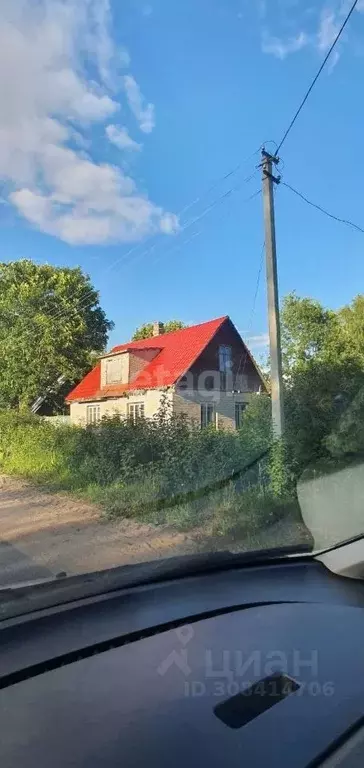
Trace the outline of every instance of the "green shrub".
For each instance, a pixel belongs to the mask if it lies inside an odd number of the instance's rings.
[[[134,423],[116,418],[103,419],[101,423],[84,429],[76,426],[54,425],[35,416],[23,415],[10,411],[0,412],[0,467],[4,472],[18,474],[56,489],[72,491],[99,504],[110,518],[132,518],[142,521],[171,524],[184,530],[208,524],[216,535],[245,534],[269,523],[280,512],[283,493],[281,482],[280,493],[275,493],[270,475],[271,465],[268,453],[262,460],[254,461],[269,444],[269,431],[266,418],[262,430],[255,423],[258,397],[247,409],[247,419],[239,433],[191,428],[185,418],[172,416],[163,407],[154,419],[147,419]],[[266,413],[266,402],[260,397],[259,414],[261,409]]]
[[[212,530],[215,535],[238,537],[246,537],[267,527],[279,519],[284,513],[285,504],[270,492],[255,489],[247,490],[243,494],[236,493],[232,483],[216,496],[213,502],[213,519]]]

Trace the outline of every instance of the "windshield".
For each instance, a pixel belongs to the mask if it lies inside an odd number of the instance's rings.
[[[309,10],[303,2],[243,2],[239,0],[126,0],[2,0],[0,11],[0,153],[2,254],[0,258],[0,588],[87,573],[176,556],[224,552],[301,552],[330,547],[363,533],[364,449],[364,311],[362,242],[364,227],[356,156],[362,136],[357,84],[363,4],[319,3]]]

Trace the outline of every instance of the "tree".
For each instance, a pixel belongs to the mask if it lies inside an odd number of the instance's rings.
[[[344,307],[338,311],[337,316],[340,333],[341,349],[341,354],[346,358],[354,359],[364,367],[364,295],[357,295],[350,305]]]
[[[0,407],[26,408],[49,387],[54,387],[59,377],[63,375],[69,384],[68,390],[72,383],[80,379],[91,367],[92,354],[101,353],[105,348],[109,331],[114,327],[99,305],[98,294],[92,285],[88,276],[83,273],[80,268],[60,268],[49,265],[40,265],[28,260],[21,260],[16,262],[0,263]]]
[[[153,336],[153,323],[146,323],[137,328],[132,337],[133,341],[149,338]],[[187,326],[181,321],[177,320],[170,320],[165,323],[163,333],[167,333],[178,330],[179,330]]]
[[[286,438],[290,447],[290,455],[299,471],[312,460],[345,450],[344,441],[346,446],[363,443],[363,434],[357,434],[364,417],[364,397],[357,397],[364,387],[364,296],[357,296],[351,305],[337,311],[327,310],[317,301],[290,294],[283,303],[282,316],[282,344],[285,386]]]
[[[324,309],[318,301],[310,298],[298,298],[295,293],[291,293],[284,299],[281,316],[282,355],[284,372],[287,381],[294,371],[304,370],[312,359],[323,359],[330,355],[329,349],[336,346],[338,338],[338,318],[334,311]]]

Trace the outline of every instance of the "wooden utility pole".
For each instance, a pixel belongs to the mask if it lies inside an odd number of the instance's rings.
[[[284,431],[284,418],[282,372],[280,326],[276,252],[273,184],[280,181],[272,175],[272,167],[278,163],[278,158],[269,154],[263,148],[262,153],[263,192],[266,262],[268,307],[271,378],[271,394],[273,435],[275,439],[280,439]]]

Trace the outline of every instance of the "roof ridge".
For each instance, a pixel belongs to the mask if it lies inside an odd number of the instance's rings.
[[[227,322],[233,323],[227,314],[220,317],[158,336],[114,346],[110,353],[128,350],[145,350],[152,346],[160,351],[136,374],[132,381],[118,384],[112,390],[114,398],[125,393],[140,389],[151,389],[174,385],[191,367],[223,324]],[[82,380],[68,395],[67,402],[86,400],[90,401],[111,396],[111,385],[107,388],[101,386],[100,363],[85,376]]]
[[[196,328],[200,328],[202,326],[224,321],[230,317],[228,315],[224,315],[213,319],[192,325],[188,325],[182,328],[178,329],[154,336],[153,335],[142,339],[132,340],[117,344],[110,350],[111,352],[121,347],[127,348],[126,347],[132,344],[137,344],[140,342],[145,342],[149,340],[153,340],[154,342],[158,339],[168,337],[174,334],[180,333],[185,331],[189,331]]]

